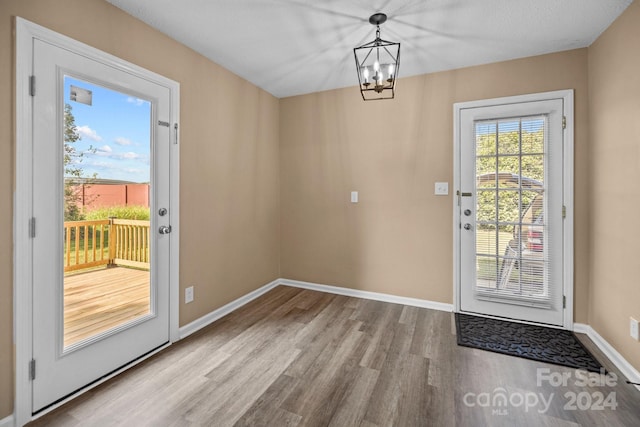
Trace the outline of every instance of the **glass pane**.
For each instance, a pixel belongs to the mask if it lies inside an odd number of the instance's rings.
[[[476,168],[477,176],[480,177],[489,173],[494,173],[496,169],[496,157],[491,156],[487,157],[477,157],[476,162]]]
[[[535,119],[523,120],[522,125],[522,154],[531,154],[536,153],[540,154],[544,152],[544,128],[545,122],[544,118],[533,118]]]
[[[520,192],[516,190],[503,190],[498,193],[499,200],[498,203],[498,221],[502,223],[507,222],[514,223],[520,221]]]
[[[480,122],[476,124],[476,156],[496,155],[496,130],[497,126],[495,122]]]
[[[497,158],[498,164],[498,172],[501,174],[505,174],[503,178],[501,177],[500,182],[501,180],[500,186],[506,186],[518,188],[519,184],[518,176],[520,173],[520,156],[502,156]],[[516,176],[509,177],[508,174],[514,175]]]
[[[491,255],[495,255],[498,242],[497,241],[497,230],[493,227],[489,226],[476,229],[476,251],[478,254]]]
[[[538,182],[536,184],[542,187],[544,184],[544,155],[524,155],[521,157],[522,171],[522,176]]]
[[[520,151],[520,124],[518,120],[509,120],[511,121],[500,122],[498,125],[498,154],[518,154]]]
[[[478,191],[477,194],[477,210],[476,208],[477,221],[483,223],[492,222],[496,222],[496,191],[490,190],[492,191],[486,190],[488,191]],[[479,227],[483,227],[480,224]]]
[[[476,269],[477,287],[488,289],[496,289],[496,279],[498,272],[498,265],[497,258],[492,256],[477,256],[476,261],[477,271]]]
[[[64,292],[64,348],[83,342],[150,314],[150,255],[151,251],[149,210],[151,145],[151,102],[88,82],[64,76],[64,204],[63,246]]]
[[[544,194],[545,158],[544,153],[545,117],[535,117],[491,122],[487,121],[476,124],[476,143],[479,152],[476,158],[476,195],[477,199],[476,222],[476,269],[477,277],[476,290],[480,292],[490,291],[496,295],[539,300],[546,297],[546,270],[544,242],[545,231],[544,214]],[[498,130],[498,149],[491,151],[491,142],[496,138],[488,133]]]

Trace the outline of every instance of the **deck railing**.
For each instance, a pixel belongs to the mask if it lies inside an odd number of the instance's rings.
[[[109,252],[112,260],[112,264],[119,265],[129,266],[149,269],[150,238],[149,234],[150,226],[150,221],[116,219],[112,219],[111,239],[109,245]]]
[[[64,256],[64,271],[67,272],[105,265],[121,265],[149,269],[150,235],[149,237],[150,222],[146,221],[111,218],[106,220],[80,221],[74,221],[64,222],[65,251]]]

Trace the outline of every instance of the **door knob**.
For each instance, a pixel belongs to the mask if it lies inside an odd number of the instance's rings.
[[[160,226],[159,229],[159,233],[162,234],[167,234],[171,233],[171,226]]]
[[[465,223],[467,224],[464,224],[463,228],[466,230],[470,230],[471,229],[471,225],[469,223]]]

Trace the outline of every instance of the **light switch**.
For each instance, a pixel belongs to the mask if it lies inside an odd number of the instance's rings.
[[[352,191],[351,194],[351,202],[354,203],[358,203],[358,191]]]
[[[448,186],[448,182],[436,182],[435,185],[435,195],[448,195],[449,193]]]

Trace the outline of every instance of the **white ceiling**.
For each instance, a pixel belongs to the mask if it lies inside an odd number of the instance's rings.
[[[357,85],[353,48],[375,39],[375,28],[367,20],[375,12],[387,13],[389,20],[381,26],[382,39],[401,42],[401,62],[399,78],[589,46],[624,10],[633,0],[262,0],[106,0],[111,3],[274,95],[283,97]]]

